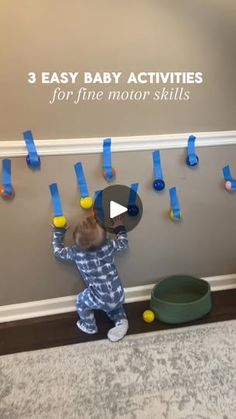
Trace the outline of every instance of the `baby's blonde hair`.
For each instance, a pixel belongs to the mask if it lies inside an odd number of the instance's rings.
[[[75,242],[82,250],[89,251],[95,251],[99,249],[105,241],[106,237],[105,230],[98,224],[93,216],[89,216],[80,222],[75,229],[73,235]]]

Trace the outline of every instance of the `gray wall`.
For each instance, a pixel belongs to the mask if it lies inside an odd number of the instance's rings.
[[[130,185],[134,181],[140,181],[140,195],[143,201],[144,209],[142,221],[129,235],[130,245],[129,251],[118,257],[117,262],[123,283],[125,287],[151,283],[162,276],[181,272],[202,276],[226,274],[236,272],[235,242],[236,232],[235,212],[236,202],[236,195],[227,193],[223,188],[221,169],[228,162],[235,168],[236,146],[199,148],[200,166],[195,170],[189,169],[184,163],[185,149],[162,151],[163,172],[168,187],[176,185],[179,192],[183,221],[176,224],[167,219],[169,200],[168,189],[160,196],[151,189],[152,175],[152,152],[139,152],[117,153],[113,155],[114,166],[117,170],[117,183]],[[14,201],[10,202],[0,201],[1,221],[1,241],[0,264],[1,269],[0,290],[0,305],[76,294],[84,286],[74,266],[55,260],[51,248],[51,233],[49,225],[52,215],[48,184],[54,181],[58,182],[63,200],[64,210],[72,226],[67,236],[67,243],[71,243],[71,233],[77,221],[82,215],[82,211],[79,207],[79,198],[73,164],[79,160],[83,161],[91,193],[107,185],[101,175],[101,155],[48,157],[42,158],[42,171],[33,173],[27,168],[24,158],[13,158],[13,178],[16,194]]]
[[[102,0],[98,1],[80,0],[0,0],[0,56],[1,60],[0,73],[0,113],[1,117],[0,140],[13,140],[21,138],[21,132],[31,128],[37,138],[61,138],[135,135],[180,132],[227,130],[235,129],[235,97],[236,93],[235,72],[236,7],[235,0],[128,0]],[[55,88],[47,85],[29,85],[26,80],[29,71],[123,71],[125,75],[132,71],[202,71],[205,76],[204,84],[191,87],[192,99],[188,102],[178,102],[110,103],[104,102],[75,105],[64,103],[52,105],[48,104],[49,93]],[[121,89],[126,89],[127,85],[122,85]]]

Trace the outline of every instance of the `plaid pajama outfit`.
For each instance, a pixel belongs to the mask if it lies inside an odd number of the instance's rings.
[[[62,228],[54,228],[53,233],[53,245],[54,255],[59,259],[66,261],[70,261],[75,263],[84,281],[87,288],[77,296],[76,303],[77,311],[83,324],[88,330],[93,331],[97,330],[93,309],[98,309],[103,310],[107,315],[115,324],[122,319],[126,318],[126,314],[123,307],[124,297],[124,291],[114,261],[115,253],[128,247],[128,241],[126,232],[124,226],[120,226],[115,229],[116,239],[106,240],[100,249],[96,251],[82,251],[76,245],[69,247],[65,247],[63,243],[64,237],[66,230]]]

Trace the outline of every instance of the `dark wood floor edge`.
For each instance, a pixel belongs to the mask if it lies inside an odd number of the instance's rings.
[[[92,341],[106,338],[108,331],[113,325],[104,313],[100,311],[95,312],[99,331],[96,335],[86,335],[77,328],[76,323],[78,317],[77,312],[72,312],[34,318],[2,323],[0,326],[0,355],[53,347]],[[125,307],[129,322],[129,328],[128,335],[180,328],[202,324],[231,320],[236,319],[236,289],[234,290],[223,290],[212,293],[212,310],[207,315],[200,319],[190,323],[171,325],[160,322],[158,319],[150,324],[145,323],[142,318],[142,314],[145,309],[149,308],[150,300],[125,304]]]
[[[51,320],[67,318],[69,316],[77,314],[76,307],[75,309],[70,311],[59,313],[40,316],[31,317],[22,319],[7,321],[3,322],[2,323],[0,319],[0,330],[6,328],[14,327],[17,326],[21,326],[21,324],[29,323],[32,324],[40,322],[47,322]],[[125,303],[124,305],[127,311],[128,306],[129,307],[135,307],[139,305],[140,304],[146,304],[146,309],[150,309],[150,300],[144,300],[135,302]],[[229,289],[225,290],[213,291],[211,293],[212,295],[228,295],[232,292],[233,294],[236,293],[236,289],[232,289],[228,290]],[[235,303],[236,305],[236,301],[235,299]]]

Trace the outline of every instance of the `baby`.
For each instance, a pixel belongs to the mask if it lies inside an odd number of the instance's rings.
[[[108,331],[108,339],[113,342],[120,340],[126,335],[128,328],[128,320],[123,306],[124,300],[124,292],[114,260],[115,253],[128,247],[128,240],[125,228],[120,217],[113,218],[113,230],[116,235],[116,239],[107,239],[105,230],[97,223],[94,217],[90,216],[79,223],[74,232],[74,237],[75,245],[68,247],[64,246],[63,241],[66,230],[65,228],[53,228],[53,242],[54,255],[61,260],[74,262],[79,270],[87,288],[77,296],[76,303],[77,311],[80,318],[77,323],[78,328],[84,332],[90,334],[94,334],[98,332],[94,314],[94,309],[99,309],[104,311],[110,319],[114,322],[115,326]]]

